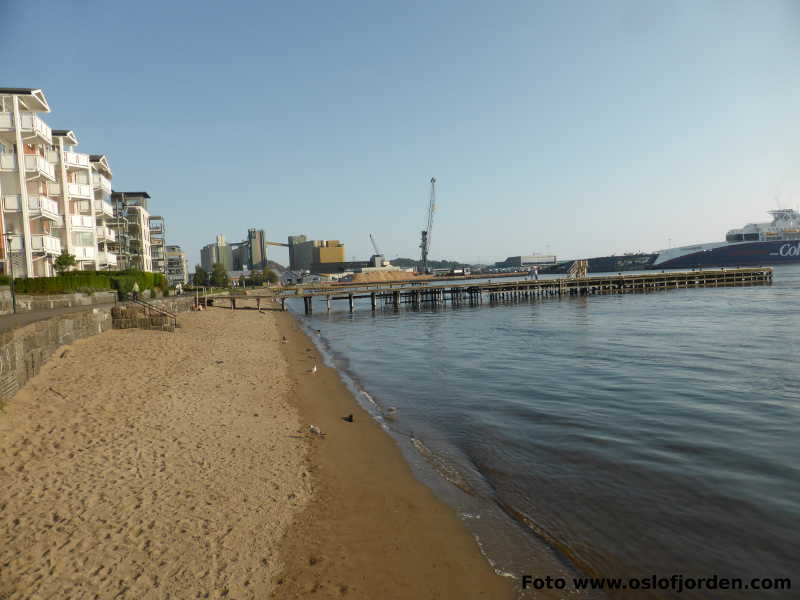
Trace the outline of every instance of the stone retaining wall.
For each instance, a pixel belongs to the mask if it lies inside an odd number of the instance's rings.
[[[17,312],[23,312],[82,306],[92,306],[107,305],[116,301],[117,295],[116,291],[105,291],[92,294],[76,293],[45,295],[37,295],[17,294]],[[13,313],[10,286],[0,286],[0,316]]]

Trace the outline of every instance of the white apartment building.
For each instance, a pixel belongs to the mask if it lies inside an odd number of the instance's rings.
[[[96,256],[95,260],[97,268],[103,270],[117,270],[117,258],[115,253],[111,251],[110,244],[116,240],[116,233],[112,226],[114,218],[114,212],[111,200],[112,189],[111,185],[112,173],[106,157],[102,155],[90,155],[92,186],[94,195],[93,202],[93,210]]]
[[[173,287],[180,283],[182,285],[188,284],[189,278],[189,272],[188,259],[185,253],[180,246],[172,245],[168,245],[165,252],[166,260],[166,273],[169,286]]]
[[[148,208],[149,194],[145,192],[114,192],[112,196],[114,207],[114,214],[113,227],[115,231],[116,239],[115,243],[112,247],[119,255],[123,268],[129,268],[153,272],[150,230],[150,214]]]
[[[63,250],[75,256],[81,270],[116,269],[116,257],[106,244],[116,235],[107,225],[114,214],[109,199],[111,192],[111,170],[105,157],[76,152],[74,148],[79,142],[71,130],[53,130],[39,117],[39,113],[50,113],[50,108],[41,89],[0,88],[0,227],[2,231],[3,271],[18,277],[54,276],[53,261]]]

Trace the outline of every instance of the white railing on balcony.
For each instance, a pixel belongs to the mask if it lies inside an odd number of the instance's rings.
[[[7,152],[2,152],[0,155],[0,170],[5,171],[16,171],[17,166],[16,158],[16,154]]]
[[[75,183],[69,183],[68,191],[71,197],[82,197],[87,199],[92,198],[93,194],[91,186],[89,184]]]
[[[57,219],[59,215],[58,203],[47,196],[29,196],[28,201],[29,209],[32,214],[40,215],[53,220]]]
[[[39,117],[32,113],[20,113],[21,131],[34,133],[50,144],[52,144],[52,129]],[[0,112],[0,130],[7,131],[14,131],[14,121],[12,112]]]
[[[114,230],[106,226],[97,226],[96,229],[96,235],[99,240],[116,241],[116,235]]]
[[[61,254],[61,242],[59,238],[44,234],[31,235],[31,249],[36,252],[43,252],[57,254]]]
[[[80,215],[70,215],[70,225],[72,228],[83,229],[93,229],[95,226],[94,218],[92,216]]]
[[[89,167],[90,163],[89,156],[88,154],[80,153],[69,151],[64,151],[63,155],[64,161],[68,166],[85,167]]]
[[[71,250],[72,254],[76,257],[77,260],[94,260],[97,253],[96,247],[71,246]]]
[[[58,164],[59,161],[58,156],[58,151],[56,150],[46,150],[45,153],[45,157],[48,161],[49,162],[53,164]]]
[[[97,254],[99,264],[107,265],[116,266],[117,262],[117,255],[111,252],[107,252],[99,251]]]
[[[62,195],[60,183],[47,182],[47,186],[46,187],[48,196],[52,196],[59,197]]]
[[[109,216],[114,216],[114,210],[113,205],[109,202],[104,200],[96,204],[97,209],[99,214],[103,214]]]
[[[38,155],[33,155],[25,154],[25,166],[26,172],[37,172],[52,180],[55,180],[55,170],[53,165],[44,158]]]
[[[92,173],[92,182],[95,189],[100,189],[109,193],[111,193],[112,190],[110,181],[104,176],[97,173]]]
[[[58,220],[58,203],[46,196],[33,195],[28,197],[28,208],[32,216],[42,216],[54,220]],[[3,208],[7,211],[22,211],[22,199],[21,195],[8,195],[3,197]]]

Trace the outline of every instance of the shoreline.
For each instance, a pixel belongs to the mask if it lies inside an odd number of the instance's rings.
[[[306,430],[314,423],[326,436],[312,438],[309,449],[313,490],[310,501],[290,526],[280,549],[285,568],[274,580],[273,598],[303,598],[313,592],[321,597],[378,598],[514,598],[514,583],[495,574],[471,533],[452,508],[434,496],[434,492],[414,476],[398,445],[358,403],[335,369],[326,366],[313,341],[303,332],[291,311],[277,313],[278,334],[287,338],[283,351],[293,385],[293,403]],[[307,372],[316,362],[317,374]],[[353,423],[341,419],[352,413]]]

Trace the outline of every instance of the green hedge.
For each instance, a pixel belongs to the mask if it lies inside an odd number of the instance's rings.
[[[160,273],[132,271],[71,271],[55,277],[23,278],[15,278],[15,289],[18,294],[47,294],[70,293],[78,291],[91,291],[116,290],[123,294],[131,293],[135,281],[139,284],[140,293],[157,287],[163,291],[167,288],[167,282],[165,276]]]

